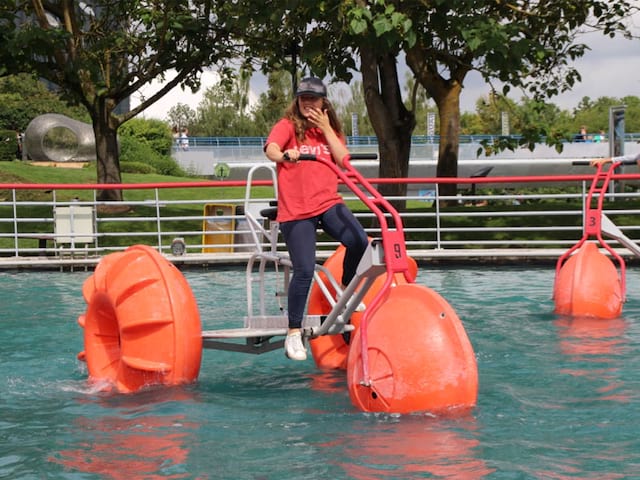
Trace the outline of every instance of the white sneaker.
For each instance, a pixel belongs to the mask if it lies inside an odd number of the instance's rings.
[[[284,345],[285,349],[285,355],[290,359],[299,361],[303,361],[307,359],[307,352],[302,340],[301,331],[295,331],[295,332],[287,334]]]

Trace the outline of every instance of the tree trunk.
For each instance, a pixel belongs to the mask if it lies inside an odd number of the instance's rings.
[[[440,133],[439,152],[436,177],[458,177],[458,161],[460,126],[460,114],[459,99],[462,88],[452,88],[445,91],[441,99],[434,99],[438,105],[440,125]],[[442,184],[440,187],[440,194],[446,196],[455,196],[457,191],[457,184]]]
[[[360,48],[364,94],[365,101],[372,126],[376,134],[378,141],[380,158],[379,163],[379,178],[407,178],[408,174],[411,143],[411,137],[416,124],[414,114],[405,107],[402,97],[397,72],[395,55],[390,54],[376,55],[374,49],[365,46]],[[383,196],[405,196],[407,191],[407,184],[381,184],[378,189]],[[398,210],[403,212],[406,208],[406,200],[392,200],[392,205]]]
[[[436,177],[457,177],[458,168],[460,122],[460,108],[459,101],[463,86],[463,81],[469,69],[470,61],[457,64],[448,65],[451,77],[447,80],[435,69],[434,65],[428,63],[422,49],[417,47],[407,51],[407,63],[414,74],[418,82],[422,85],[438,107],[440,124],[440,134],[439,153]],[[455,196],[457,191],[457,184],[442,184],[439,190],[440,194],[446,196]],[[443,203],[450,204],[452,200]]]
[[[96,140],[97,172],[97,183],[102,184],[122,184],[119,163],[119,148],[117,138],[117,130],[119,125],[112,117],[108,101],[103,100],[98,105],[96,110],[97,114],[92,116],[94,119],[93,127]],[[118,189],[99,190],[97,198],[102,201],[123,201],[122,190]]]

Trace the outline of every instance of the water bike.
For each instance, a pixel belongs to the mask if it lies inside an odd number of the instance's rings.
[[[316,266],[302,331],[318,369],[346,369],[350,399],[361,411],[402,413],[474,407],[477,399],[478,375],[475,355],[462,323],[453,308],[436,292],[415,282],[417,267],[415,261],[407,256],[401,214],[350,164],[352,159],[376,159],[376,155],[354,155],[344,160],[342,169],[332,162],[305,155],[300,160],[319,162],[334,171],[339,178],[376,217],[380,232],[380,237],[371,238],[353,279],[343,290],[340,286],[344,248],[340,247],[323,263]],[[254,244],[246,269],[247,314],[236,328],[202,331],[197,304],[185,278],[173,264],[151,247],[139,245],[105,256],[82,287],[87,309],[77,320],[84,329],[84,351],[78,355],[86,361],[90,380],[111,383],[120,393],[133,392],[150,385],[176,385],[195,381],[198,376],[203,348],[261,355],[282,348],[289,323],[281,301],[286,297],[291,271],[289,255],[278,246],[277,198],[269,203],[252,198],[251,191],[257,169],[267,169],[277,193],[277,176],[273,165],[255,166],[249,171],[244,202],[244,216]]]
[[[591,183],[585,203],[583,235],[579,241],[557,259],[553,295],[556,314],[580,317],[594,317],[606,319],[618,317],[621,313],[626,294],[626,267],[624,259],[604,240],[603,235],[616,240],[636,256],[640,256],[640,247],[625,235],[603,212],[603,205],[606,194],[616,169],[622,165],[636,164],[636,160],[628,157],[614,157],[609,168],[605,170],[604,164],[597,164],[597,170]],[[590,161],[573,161],[572,165],[590,165]]]

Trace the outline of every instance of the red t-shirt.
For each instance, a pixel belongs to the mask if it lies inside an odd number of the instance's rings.
[[[338,179],[335,173],[328,167],[320,163],[312,161],[301,161],[297,163],[277,162],[278,190],[278,213],[277,220],[281,222],[304,219],[319,215],[334,205],[343,201],[338,192]],[[333,161],[325,138],[320,129],[314,128],[306,130],[304,142],[299,145],[296,137],[293,123],[287,119],[281,119],[272,129],[265,143],[265,147],[271,143],[276,143],[283,151],[289,149],[296,149],[303,154],[313,154],[318,158],[322,158]]]

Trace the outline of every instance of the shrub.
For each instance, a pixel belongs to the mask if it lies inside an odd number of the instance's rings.
[[[186,176],[185,172],[179,166],[172,157],[160,154],[152,148],[149,144],[142,141],[139,138],[130,136],[122,136],[120,139],[120,160],[121,170],[124,171],[124,165],[129,164],[126,168],[139,168],[137,167],[131,167],[131,164],[144,164],[150,166],[152,172],[164,175],[179,176]],[[139,170],[137,173],[146,173]],[[134,173],[128,171],[126,173]]]
[[[146,163],[140,162],[130,161],[120,162],[120,167],[121,173],[127,173],[150,174],[157,173],[155,169],[150,165]]]
[[[0,130],[0,160],[5,161],[11,161],[16,159],[16,153],[18,149],[18,145],[16,136],[16,132],[11,130]]]
[[[167,123],[156,119],[133,118],[121,126],[118,131],[119,136],[124,137],[124,136],[133,137],[146,144],[161,155],[170,155],[171,153],[173,138],[171,131]]]
[[[171,156],[162,155],[153,159],[153,162],[149,162],[159,174],[172,176],[183,177],[189,176],[187,174]]]

